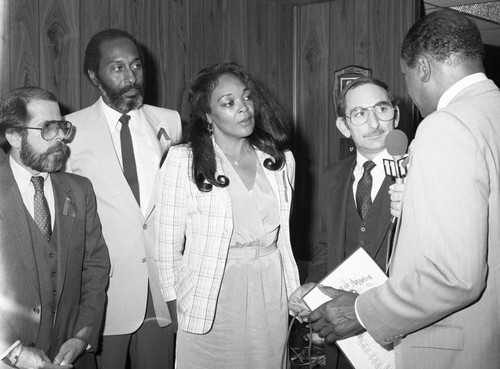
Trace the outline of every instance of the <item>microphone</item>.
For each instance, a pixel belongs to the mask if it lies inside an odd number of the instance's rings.
[[[385,141],[386,148],[389,154],[393,158],[395,165],[395,172],[393,176],[395,177],[396,183],[401,183],[404,176],[401,170],[399,163],[400,161],[406,153],[408,146],[408,139],[406,135],[403,131],[394,129],[387,134]]]
[[[406,153],[408,145],[408,139],[406,135],[403,131],[394,129],[387,134],[385,141],[386,148],[389,154],[393,158],[395,171],[393,173],[390,163],[386,163],[384,158],[384,163],[386,170],[386,174],[391,175],[395,178],[396,183],[403,183],[403,178],[406,173],[402,174],[402,168],[399,163],[403,160],[403,157]],[[391,219],[389,226],[389,235],[387,243],[386,268],[386,272],[388,273],[390,260],[391,259],[393,244],[393,238],[396,237],[397,229],[396,231],[397,217],[393,216]]]

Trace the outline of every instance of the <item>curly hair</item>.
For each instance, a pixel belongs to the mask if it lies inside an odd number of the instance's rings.
[[[201,70],[191,82],[188,99],[191,111],[191,116],[186,128],[186,134],[182,142],[190,145],[193,154],[192,179],[200,191],[209,192],[213,186],[222,187],[229,185],[229,179],[223,175],[215,178],[216,166],[215,151],[211,136],[207,129],[207,114],[211,114],[210,101],[211,95],[218,83],[222,75],[231,74],[240,80],[250,91],[255,109],[255,127],[252,133],[248,138],[248,142],[260,150],[270,155],[273,159],[266,159],[263,164],[268,170],[277,170],[283,167],[286,160],[284,151],[290,147],[292,136],[292,128],[285,114],[270,93],[266,90],[248,73],[239,65],[233,62],[217,63]]]
[[[23,129],[33,117],[31,115],[27,107],[29,103],[34,100],[57,102],[56,97],[49,91],[38,87],[30,86],[17,88],[12,91],[0,101],[0,147],[6,152],[10,151],[11,147],[6,138],[6,133],[12,131],[21,132],[24,136],[27,132]]]
[[[106,42],[121,38],[126,38],[133,42],[138,52],[142,64],[144,69],[144,56],[142,48],[138,41],[133,36],[127,32],[119,29],[106,29],[95,34],[89,42],[86,48],[83,66],[83,73],[90,79],[87,71],[91,71],[98,75],[100,61],[102,56],[101,53],[101,45]]]
[[[478,28],[474,22],[457,11],[449,9],[434,12],[416,22],[409,30],[402,44],[401,51],[401,59],[405,61],[406,65],[411,68],[415,67],[418,55],[427,55],[431,56],[438,61],[455,65],[460,62],[471,60],[482,60],[484,53],[483,45]]]
[[[346,118],[346,96],[349,91],[354,89],[363,85],[372,84],[383,88],[386,92],[392,106],[395,107],[398,103],[397,99],[393,96],[389,89],[388,85],[384,82],[375,78],[367,76],[363,76],[356,79],[348,84],[343,90],[340,94],[337,99],[337,116],[342,118]]]

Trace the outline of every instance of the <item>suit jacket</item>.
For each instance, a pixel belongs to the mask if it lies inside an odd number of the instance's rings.
[[[192,180],[191,171],[192,153],[187,145],[173,147],[169,152],[164,165],[163,182],[159,192],[158,237],[158,251],[161,283],[163,296],[168,301],[177,299],[177,306],[179,327],[188,332],[202,334],[208,332],[212,325],[233,229],[232,205],[228,189],[214,186],[210,192],[200,192]],[[294,180],[295,163],[291,152],[286,152],[286,166],[277,171],[263,170],[279,202],[281,226],[277,243],[282,259],[288,297],[299,285],[299,275],[290,244],[289,225],[289,218]],[[269,155],[257,150],[258,159],[262,164]],[[217,176],[222,174],[220,158],[217,157]]]
[[[315,251],[308,274],[307,281],[317,283],[340,264],[346,258],[346,216],[349,196],[353,197],[352,190],[352,178],[356,163],[357,155],[353,155],[325,169],[320,180],[320,198],[322,199],[320,207],[320,242]],[[391,217],[389,212],[390,199],[388,192],[389,185],[395,182],[390,177],[386,177],[377,193],[377,197],[381,196],[384,211],[378,215],[376,224],[370,224],[375,236],[371,241],[371,250],[380,249],[379,253],[386,255],[387,231]],[[337,364],[340,351],[334,343],[325,343],[327,366],[334,368],[352,368],[344,358]]]
[[[109,249],[111,262],[110,281],[103,335],[113,335],[134,333],[143,322],[146,309],[148,282],[150,287],[157,320],[160,326],[165,326],[171,323],[170,314],[160,292],[158,280],[158,272],[154,252],[154,214],[156,189],[152,193],[147,215],[144,216],[123,174],[104,115],[98,103],[69,115],[65,118],[76,126],[75,137],[69,146],[71,151],[67,170],[88,177],[93,183],[97,198],[99,214],[103,225],[103,233]],[[150,125],[150,133],[155,140],[160,132],[165,132],[168,139],[163,134],[158,142],[158,150],[161,154],[166,151],[172,142],[177,140],[181,133],[180,117],[177,112],[144,104],[141,110],[145,119]],[[157,173],[150,174],[156,177]]]
[[[318,282],[345,259],[346,223],[346,216],[348,197],[352,195],[352,178],[356,163],[356,155],[353,155],[325,169],[320,180],[320,198],[322,199],[320,207],[320,243],[316,248],[308,275],[307,282]],[[381,213],[376,224],[369,225],[374,229],[375,236],[372,240],[371,249],[380,249],[379,253],[385,254],[387,229],[391,218],[389,209],[390,199],[388,192],[389,186],[394,182],[390,177],[386,177],[378,192],[377,197],[381,196],[386,211]]]
[[[385,284],[361,295],[357,302],[358,313],[371,335],[381,343],[395,341],[396,368],[472,368],[491,369],[500,367],[500,293],[499,289],[500,273],[500,91],[490,79],[466,87],[446,107],[431,114],[420,124],[410,150],[411,157],[403,203],[401,231],[390,268],[391,276]]]
[[[55,228],[57,232],[57,263],[58,267],[56,301],[57,312],[51,342],[39,342],[41,312],[41,296],[53,294],[51,290],[44,290],[43,285],[39,283],[34,247],[28,221],[29,214],[24,204],[7,159],[0,167],[0,353],[5,352],[18,338],[23,345],[37,347],[46,351],[52,343],[53,352],[46,352],[52,360],[65,340],[74,337],[82,338],[93,347],[97,347],[105,303],[105,289],[108,283],[109,263],[109,256],[101,231],[101,225],[97,214],[95,196],[90,183],[86,178],[66,173],[54,173],[50,175],[54,191],[55,205]],[[1,363],[0,367],[10,367]]]

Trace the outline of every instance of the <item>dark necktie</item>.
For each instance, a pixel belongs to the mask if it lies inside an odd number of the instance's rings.
[[[372,183],[372,176],[370,172],[377,165],[371,161],[367,161],[363,164],[364,172],[358,184],[356,193],[356,197],[357,209],[360,216],[364,220],[367,213],[372,203],[371,197]]]
[[[52,234],[51,222],[51,218],[48,203],[44,194],[44,178],[39,176],[30,177],[35,189],[34,200],[34,220],[37,225],[42,233],[46,240],[50,242]]]
[[[136,165],[133,146],[129,125],[130,116],[125,114],[120,117],[119,121],[123,124],[122,125],[120,132],[122,159],[123,171],[126,179],[129,185],[138,204],[140,205],[140,198],[139,185]]]

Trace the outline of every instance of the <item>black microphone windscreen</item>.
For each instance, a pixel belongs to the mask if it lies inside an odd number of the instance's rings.
[[[394,129],[386,135],[385,142],[386,148],[390,156],[396,157],[398,156],[402,156],[406,153],[408,145],[408,139],[406,135],[403,131]]]

